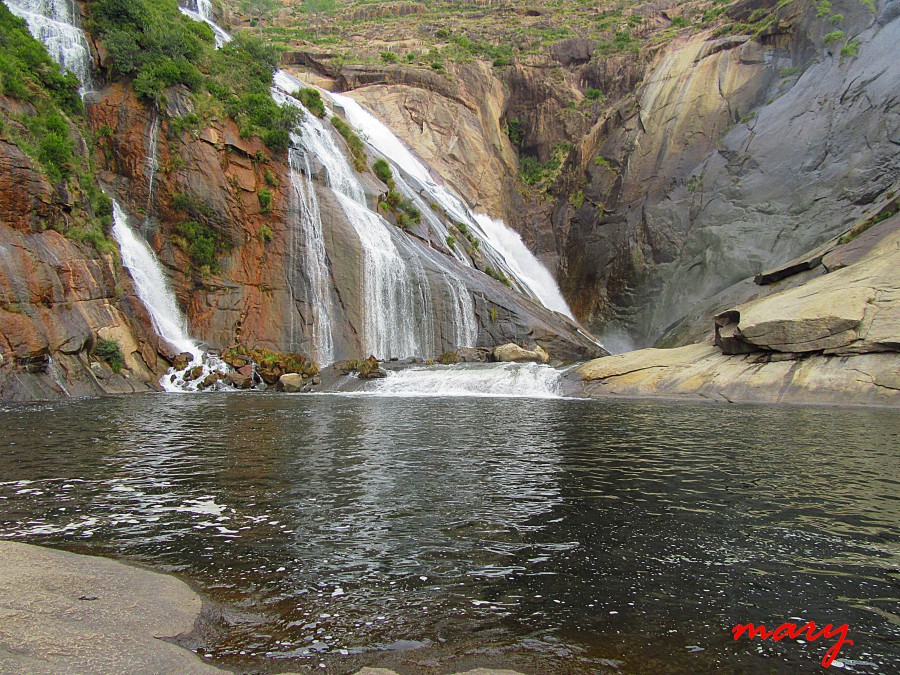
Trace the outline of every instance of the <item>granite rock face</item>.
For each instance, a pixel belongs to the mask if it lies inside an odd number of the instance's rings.
[[[857,57],[840,56],[839,45],[824,45],[822,23],[812,8],[790,15],[758,40],[736,37],[715,40],[702,33],[663,53],[649,71],[634,110],[615,122],[596,150],[609,163],[589,169],[584,205],[574,213],[566,244],[568,267],[563,286],[580,317],[602,335],[604,328],[621,327],[640,344],[650,344],[694,307],[735,283],[807,251],[844,229],[895,181],[900,162],[896,147],[900,134],[896,92],[900,86],[895,46],[900,40],[900,19],[887,2],[878,17],[848,3],[845,31],[860,43]]]
[[[831,242],[758,278],[772,281],[773,291],[719,313],[715,318],[715,343],[711,340],[672,349],[646,349],[591,361],[578,370],[583,392],[589,395],[661,396],[725,400],[734,402],[805,403],[900,406],[900,215],[875,222],[866,218]],[[832,270],[823,266],[825,260],[832,260]],[[737,290],[750,290],[744,283]]]
[[[150,329],[150,321],[129,280],[122,278],[121,269],[112,255],[101,255],[91,246],[61,234],[92,218],[83,195],[72,194],[62,185],[52,186],[38,166],[15,145],[0,140],[0,400],[53,399],[63,397],[147,391],[157,388],[155,373],[161,365],[156,338]],[[118,374],[91,354],[99,340],[117,340],[124,358],[124,369]],[[12,103],[0,98],[0,106]]]

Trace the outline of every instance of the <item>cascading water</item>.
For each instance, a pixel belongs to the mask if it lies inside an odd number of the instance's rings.
[[[483,234],[495,250],[502,255],[507,265],[519,280],[523,282],[547,308],[558,312],[573,319],[575,319],[555,280],[549,271],[531,252],[525,245],[519,234],[508,227],[501,221],[482,214],[476,214],[475,218]]]
[[[522,287],[548,308],[573,318],[571,311],[564,299],[557,284],[548,270],[525,246],[520,237],[501,221],[477,215],[471,212],[461,199],[434,179],[429,171],[410,151],[402,141],[381,122],[352,98],[337,94],[328,94],[335,104],[340,106],[350,122],[367,140],[375,150],[421,184],[429,196],[457,221],[462,222],[479,233],[502,262],[503,266]]]
[[[429,281],[415,255],[403,256],[394,240],[394,227],[378,214],[368,209],[364,187],[339,147],[331,131],[289,94],[304,85],[282,70],[275,74],[273,97],[282,104],[297,105],[305,111],[298,141],[307,159],[314,157],[325,169],[328,185],[335,193],[348,221],[359,239],[363,254],[364,350],[381,358],[400,358],[433,354],[436,350]]]
[[[291,196],[292,239],[299,231],[303,239],[303,253],[304,267],[312,297],[308,297],[306,305],[315,315],[312,325],[312,341],[317,362],[321,364],[328,364],[334,362],[334,349],[330,308],[330,277],[319,208],[308,155],[302,152],[295,136],[293,146],[289,152]],[[292,293],[296,293],[295,277],[297,265],[293,260],[288,271]],[[291,337],[295,340],[294,320],[295,312],[291,311],[292,324]],[[298,248],[297,242],[292,240],[291,249],[295,256]]]
[[[197,361],[202,359],[202,349],[189,337],[184,317],[180,311],[160,265],[147,243],[129,226],[125,212],[117,202],[113,200],[114,221],[112,233],[120,247],[123,265],[128,269],[134,279],[138,295],[150,314],[155,331],[179,352],[190,352]]]
[[[399,358],[434,353],[433,330],[429,332],[426,328],[431,325],[423,300],[428,291],[417,288],[415,282],[428,283],[424,275],[413,275],[394,242],[389,228],[393,227],[377,214],[345,195],[338,193],[340,204],[359,239],[364,253],[363,285],[364,299],[366,351],[380,358]]]
[[[530,398],[560,398],[560,371],[550,367],[536,364],[505,364],[440,366],[422,368],[416,367],[398,371],[388,372],[388,377],[376,382],[371,390],[359,392],[363,395],[374,394],[382,396],[413,397],[433,396],[440,397],[507,397]]]
[[[159,383],[168,391],[172,392],[197,391],[206,376],[214,372],[222,373],[228,371],[228,366],[215,357],[204,357],[203,349],[189,336],[186,320],[179,309],[161,266],[149,246],[130,226],[125,212],[117,202],[113,199],[113,226],[112,233],[119,246],[123,264],[133,278],[138,296],[148,311],[156,333],[173,347],[175,351],[192,354],[192,358],[187,367],[180,371],[170,370]],[[201,370],[200,377],[189,377],[188,373],[199,366]]]
[[[149,135],[148,151],[146,157],[146,170],[148,177],[148,201],[145,212],[148,219],[152,213],[153,197],[156,174],[159,168],[158,153],[158,137],[160,124],[158,112],[154,112],[154,114]]]
[[[72,71],[81,83],[82,94],[91,89],[91,61],[90,50],[86,36],[78,26],[78,15],[75,10],[75,3],[71,0],[3,0],[11,12],[25,20],[32,35],[43,43],[52,59],[63,68]]]
[[[219,26],[215,22],[212,15],[213,11],[212,3],[208,0],[196,0],[192,3],[194,8],[182,7],[179,8],[182,13],[194,20],[208,24],[213,29],[215,44],[216,48],[220,48],[231,40],[231,36]]]

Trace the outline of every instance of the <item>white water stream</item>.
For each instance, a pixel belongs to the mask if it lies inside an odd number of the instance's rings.
[[[82,94],[91,88],[91,61],[90,50],[86,36],[78,25],[78,18],[74,0],[3,0],[11,12],[25,20],[32,35],[43,43],[52,59],[65,69],[72,71],[81,83]]]
[[[505,397],[528,398],[560,398],[560,371],[546,365],[503,363],[478,365],[474,364],[448,366],[416,367],[398,371],[389,371],[387,378],[377,381],[372,390],[360,394],[401,397]]]

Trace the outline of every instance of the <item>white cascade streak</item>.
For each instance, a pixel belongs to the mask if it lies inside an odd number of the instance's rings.
[[[504,259],[507,265],[518,279],[532,291],[545,307],[574,319],[573,315],[550,271],[535,257],[523,242],[520,235],[500,221],[483,214],[476,214],[475,218],[482,232],[491,245]]]
[[[73,0],[4,0],[11,12],[25,20],[32,35],[44,45],[52,59],[63,68],[73,72],[81,84],[82,93],[89,90],[91,85],[91,62],[90,49],[84,32],[77,25],[78,18]]]
[[[412,397],[432,396],[439,397],[483,397],[548,398],[560,398],[560,372],[546,365],[505,363],[484,365],[477,364],[449,366],[415,367],[397,371],[389,371],[387,378],[377,381],[372,390],[361,393],[375,394],[381,396]]]
[[[185,319],[178,307],[175,297],[170,289],[162,268],[149,246],[128,224],[126,214],[117,202],[113,200],[114,222],[112,233],[120,247],[123,265],[129,270],[134,281],[138,295],[150,314],[154,328],[158,334],[180,352],[190,352],[197,361],[202,359],[202,350],[188,335]]]
[[[350,122],[373,148],[419,182],[441,207],[454,219],[474,227],[504,262],[515,279],[537,299],[548,308],[573,318],[572,312],[565,301],[555,280],[548,270],[526,247],[519,236],[501,221],[473,214],[461,199],[432,177],[428,170],[390,129],[352,98],[337,94],[327,94],[342,109]]]
[[[226,364],[216,357],[205,355],[199,345],[189,337],[186,320],[179,308],[160,264],[150,247],[129,225],[125,212],[117,202],[113,200],[114,223],[112,233],[120,248],[123,264],[131,275],[139,298],[149,312],[155,332],[178,352],[191,354],[192,358],[185,369],[178,371],[171,369],[159,382],[167,392],[198,391],[206,377],[214,372],[222,374],[231,370]],[[199,367],[201,371],[198,377],[190,377],[189,373]],[[213,389],[229,388],[224,384],[218,383]]]
[[[312,339],[316,361],[322,365],[334,362],[334,349],[330,308],[330,278],[320,212],[315,190],[311,177],[312,173],[308,155],[299,150],[296,142],[289,152],[291,195],[292,232],[299,232],[303,238],[304,263],[312,296],[307,303],[309,310],[315,313]],[[289,268],[290,281],[293,293],[295,271],[297,266],[295,262]],[[291,311],[292,323],[295,312]],[[296,249],[292,242],[292,250]],[[292,341],[294,336],[292,327]]]
[[[154,114],[149,136],[148,150],[146,160],[146,170],[148,174],[148,202],[145,211],[148,219],[152,213],[153,197],[156,174],[159,168],[158,153],[158,139],[160,123],[158,113]]]
[[[363,256],[363,297],[365,350],[380,359],[399,358],[434,354],[433,338],[428,345],[429,332],[426,323],[430,325],[431,317],[427,316],[423,300],[427,292],[416,288],[412,276],[420,284],[426,281],[424,275],[412,275],[392,238],[389,228],[393,227],[377,214],[343,194],[337,193],[339,201],[362,246]]]
[[[203,22],[210,26],[214,33],[215,47],[219,49],[232,40],[232,37],[212,20],[212,5],[207,1],[203,0],[199,0],[195,3],[198,7],[197,11],[183,7],[178,8],[183,14],[196,21]]]

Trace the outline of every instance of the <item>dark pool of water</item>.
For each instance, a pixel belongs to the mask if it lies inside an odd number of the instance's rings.
[[[531,673],[632,672],[792,672],[816,669],[831,640],[812,643],[732,641],[730,627],[748,621],[777,625],[792,618],[849,625],[854,645],[841,648],[842,672],[894,672],[900,660],[900,421],[894,411],[561,400],[352,398],[330,396],[158,395],[0,408],[0,537],[122,558],[179,574],[225,608],[224,621],[199,650],[227,666],[247,670],[315,668],[340,673],[375,664],[413,672],[444,672],[476,665],[510,666]]]

